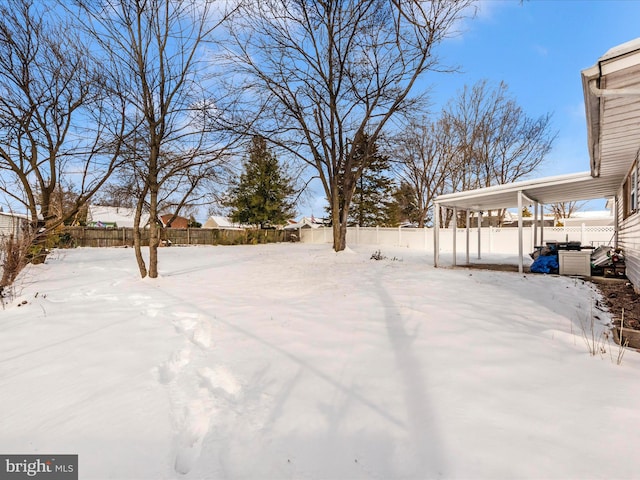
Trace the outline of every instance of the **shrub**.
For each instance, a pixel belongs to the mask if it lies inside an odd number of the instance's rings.
[[[2,260],[2,277],[0,280],[0,291],[5,292],[7,288],[12,284],[19,273],[30,260],[32,245],[31,240],[25,237],[17,239],[11,234],[0,246],[0,256]]]

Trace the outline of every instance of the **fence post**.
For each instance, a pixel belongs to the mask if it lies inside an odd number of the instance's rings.
[[[488,243],[488,253],[493,253],[493,239],[494,227],[490,225],[489,226],[489,231],[488,229],[489,234]]]

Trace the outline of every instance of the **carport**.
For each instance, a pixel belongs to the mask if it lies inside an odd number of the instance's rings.
[[[466,263],[469,264],[470,230],[470,216],[473,211],[478,215],[477,253],[480,260],[482,248],[480,231],[483,212],[512,208],[518,208],[518,232],[519,272],[523,273],[523,230],[522,211],[524,206],[534,206],[534,240],[536,244],[544,241],[544,227],[541,221],[544,205],[562,202],[591,200],[601,198],[614,197],[621,183],[621,178],[617,175],[594,177],[588,172],[523,181],[438,196],[435,200],[434,217],[434,266],[439,267],[440,241],[440,215],[443,209],[451,209],[455,220],[458,216],[458,212],[466,211]],[[453,228],[453,265],[456,265],[457,244],[456,233],[457,228]],[[616,205],[616,233],[617,229],[617,203]]]

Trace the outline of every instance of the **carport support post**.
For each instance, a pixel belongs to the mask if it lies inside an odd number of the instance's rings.
[[[456,267],[457,251],[457,216],[458,214],[457,207],[453,207],[453,220],[454,218],[453,225],[452,239],[453,253],[453,259],[452,266]]]
[[[466,209],[466,264],[468,265],[470,262],[469,252],[470,250],[469,246],[470,244],[470,211]]]
[[[478,251],[477,252],[477,259],[480,260],[481,258],[481,234],[482,218],[483,212],[479,210],[478,215],[478,221],[477,232],[478,236],[477,241],[478,242],[477,247]]]
[[[523,223],[522,214],[523,208],[522,191],[519,190],[517,193],[518,213],[518,241],[519,263],[518,265],[519,269],[519,273],[523,273]]]
[[[438,268],[439,258],[439,245],[440,223],[440,214],[441,208],[439,204],[434,204],[434,267]]]
[[[533,239],[534,247],[539,244],[538,243],[537,239],[538,235],[538,218],[539,204],[536,200],[536,202],[534,202],[534,220],[533,224],[534,230],[534,234]]]
[[[540,226],[540,245],[544,245],[544,204],[541,204],[540,215],[541,219]]]

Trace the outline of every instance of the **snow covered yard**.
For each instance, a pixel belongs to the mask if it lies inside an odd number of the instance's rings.
[[[638,478],[640,354],[628,350],[621,365],[616,365],[618,346],[604,342],[605,354],[590,356],[583,334],[593,314],[598,335],[609,317],[592,307],[596,295],[590,285],[570,278],[460,269],[433,269],[430,255],[406,249],[382,250],[387,260],[370,260],[376,247],[358,247],[336,255],[328,245],[274,244],[255,246],[167,248],[160,251],[160,279],[139,280],[132,249],[83,249],[54,251],[45,264],[26,269],[18,280],[18,297],[0,313],[0,453],[78,453],[80,479],[244,478],[251,479],[385,479],[408,478],[537,479]]]

